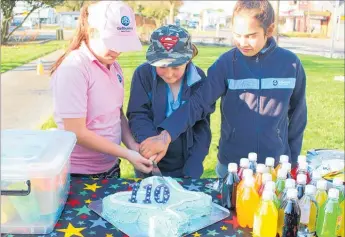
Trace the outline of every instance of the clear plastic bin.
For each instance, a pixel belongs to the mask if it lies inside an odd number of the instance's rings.
[[[74,133],[60,130],[49,131],[49,130],[42,131],[36,130],[31,131],[25,130],[1,130],[1,233],[26,234],[46,234],[51,232],[59,218],[63,209],[67,198],[70,185],[69,167],[70,167],[69,157],[76,143],[76,137]]]

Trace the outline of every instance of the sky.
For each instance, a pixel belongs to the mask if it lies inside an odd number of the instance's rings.
[[[224,9],[225,12],[231,14],[236,1],[184,1],[184,3],[182,7],[180,9],[181,12],[185,12],[200,13],[201,10],[204,9],[210,8],[213,9]]]

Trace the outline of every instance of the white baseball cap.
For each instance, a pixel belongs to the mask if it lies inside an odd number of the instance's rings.
[[[120,1],[100,1],[95,4],[90,5],[88,8],[88,22],[90,27],[98,30],[100,37],[104,44],[107,49],[117,52],[121,52],[138,51],[142,49],[142,45],[136,32],[136,26],[135,15],[132,9],[126,4]]]

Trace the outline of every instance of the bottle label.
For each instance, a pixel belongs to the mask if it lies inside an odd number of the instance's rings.
[[[301,212],[300,223],[307,224],[309,223],[310,211],[311,207],[310,202],[306,203],[300,203]]]

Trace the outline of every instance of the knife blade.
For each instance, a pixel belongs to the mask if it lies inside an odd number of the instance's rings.
[[[161,172],[156,162],[154,161],[152,161],[153,166],[152,173],[153,176],[157,176],[161,177],[163,181],[165,181],[164,177]]]

